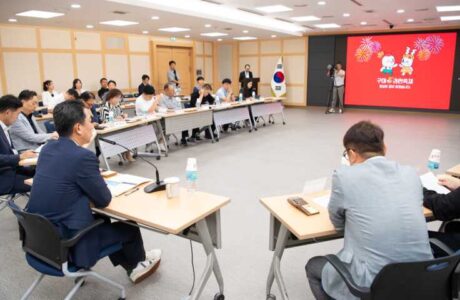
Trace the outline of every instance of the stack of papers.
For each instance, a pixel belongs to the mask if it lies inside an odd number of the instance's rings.
[[[420,178],[423,187],[427,188],[426,189],[434,191],[440,194],[446,194],[450,193],[450,190],[443,186],[438,183],[438,179],[432,172],[428,172],[428,173],[421,175]]]
[[[330,194],[329,194],[319,197],[313,199],[314,202],[319,205],[325,208],[328,208],[328,206],[330,199]]]
[[[146,182],[152,181],[150,179],[136,176],[125,174],[118,174],[105,180],[113,198],[127,192]]]

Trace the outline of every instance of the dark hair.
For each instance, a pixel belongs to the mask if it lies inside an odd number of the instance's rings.
[[[107,102],[111,99],[116,97],[123,96],[123,93],[118,89],[113,89],[109,91],[106,96],[105,101]]]
[[[228,83],[229,84],[233,83],[232,82],[229,78],[225,78],[224,80],[223,78],[222,84]]]
[[[169,87],[173,87],[173,85],[169,83],[166,83],[163,88],[165,90],[169,88]]]
[[[52,82],[52,80],[47,80],[43,82],[43,89],[44,91],[48,91],[48,87]]]
[[[196,80],[196,81],[203,80],[204,80],[204,77],[202,76],[198,76]]]
[[[143,74],[145,75],[142,75],[142,81],[146,79],[150,79],[150,78],[147,74]]]
[[[355,124],[349,128],[345,135],[343,139],[343,144],[346,149],[352,149],[360,154],[370,153],[374,153],[383,155],[385,150],[384,141],[384,133],[380,126],[374,124],[369,121],[362,121]]]
[[[171,64],[175,64],[177,63],[173,60],[169,61],[169,66],[171,66]]]
[[[26,101],[30,100],[35,96],[37,96],[37,93],[35,91],[29,90],[22,90],[18,96],[18,98],[21,102],[22,100]]]
[[[75,89],[71,88],[73,89],[69,89],[65,92],[68,94],[74,98],[74,99],[78,99],[79,98],[79,94],[78,93]]]
[[[92,99],[96,99],[94,94],[91,92],[87,92],[89,91],[85,92],[80,95],[80,99],[86,102],[87,101]]]
[[[83,124],[86,117],[84,111],[84,106],[82,102],[78,100],[70,100],[58,104],[53,110],[53,117],[55,128],[58,133],[60,137],[69,137],[73,132],[73,128],[76,123]]]
[[[111,83],[115,84],[115,87],[117,85],[116,81],[112,80],[109,80],[108,83],[108,85]]]
[[[105,81],[103,80],[107,81],[107,78],[104,77],[100,79],[100,84],[102,84],[102,81]]]
[[[15,111],[20,108],[22,107],[22,103],[18,98],[13,95],[9,94],[10,95],[5,95],[0,98],[0,113],[2,113],[8,110],[12,110]]]
[[[244,68],[249,67],[251,66],[249,64],[245,64]]]
[[[212,90],[212,86],[210,84],[206,83],[202,86],[202,89],[205,89]]]
[[[74,89],[76,89],[76,85],[79,81],[81,85],[82,84],[81,80],[77,78],[73,80],[72,87]]]
[[[247,82],[246,80],[245,87],[246,88],[248,88],[250,83],[253,84],[253,81],[252,80],[248,80]]]
[[[153,87],[154,86],[148,85],[144,87],[143,93],[147,95],[154,95],[155,91]]]

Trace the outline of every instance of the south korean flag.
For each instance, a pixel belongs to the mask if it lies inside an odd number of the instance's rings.
[[[272,77],[271,84],[272,92],[276,97],[280,97],[285,95],[286,93],[286,83],[283,65],[282,57],[280,57],[276,65],[273,76]]]

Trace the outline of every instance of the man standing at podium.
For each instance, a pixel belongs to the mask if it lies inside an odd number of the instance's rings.
[[[253,78],[253,74],[250,70],[250,65],[248,64],[246,64],[244,68],[244,71],[241,72],[239,77],[239,81],[241,85],[242,89],[244,86],[244,81],[247,79],[251,79]]]

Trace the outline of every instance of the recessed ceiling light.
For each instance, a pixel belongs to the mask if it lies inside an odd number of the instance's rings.
[[[144,34],[148,34],[150,32],[146,30],[145,30],[141,32]]]
[[[154,20],[159,20],[160,19],[159,16],[152,16],[151,19]]]
[[[137,22],[121,20],[112,20],[110,21],[106,21],[100,22],[100,24],[107,25],[122,27],[127,26],[140,24]]]
[[[210,24],[205,24],[204,27],[209,28],[213,26]]]
[[[71,4],[71,8],[77,9],[82,7],[81,6],[80,4],[79,4]]]
[[[45,11],[34,10],[30,10],[28,11],[27,11],[16,14],[17,16],[30,17],[47,19],[61,16],[65,15],[62,13],[51,12]]]
[[[344,12],[343,17],[350,17],[350,14],[349,13],[345,13]]]
[[[456,11],[460,11],[460,5],[453,5],[449,6],[437,6],[436,8],[438,12],[447,12]]]
[[[408,18],[410,19],[407,19],[408,24],[409,23],[414,22],[414,19],[412,18]]]
[[[360,25],[367,25],[367,22],[366,21],[362,21],[361,23],[360,21]]]
[[[276,38],[278,36],[276,35],[271,35],[271,38]]]
[[[220,42],[224,39],[218,38],[220,39],[217,39],[218,42]]]
[[[161,28],[157,29],[160,31],[171,32],[179,32],[190,31],[190,29],[189,28],[175,27],[168,27],[164,28]]]
[[[265,6],[257,7],[254,9],[267,13],[274,13],[281,12],[292,11],[292,9],[286,6],[282,5],[268,5],[270,6]]]
[[[17,19],[11,18],[7,20],[9,21],[7,22],[14,22],[12,23],[17,22]]]
[[[202,36],[211,37],[217,37],[226,36],[229,34],[225,33],[214,32],[211,32],[207,33],[203,33],[199,34]]]
[[[403,9],[398,9],[397,12],[398,13],[400,14],[405,12],[405,10]]]
[[[289,19],[300,22],[313,21],[317,21],[321,19],[315,16],[299,16],[297,17],[292,17]]]
[[[88,29],[92,29],[95,27],[92,25],[86,25],[86,28]]]
[[[316,4],[320,5],[324,5],[327,3],[324,1],[320,1]]]
[[[241,41],[250,40],[254,40],[258,39],[256,37],[244,36],[242,37],[235,37],[232,39],[239,40],[243,40]]]
[[[244,33],[248,33],[250,31],[246,30],[241,31]]]
[[[339,28],[341,27],[341,26],[335,23],[327,23],[325,24],[315,24],[314,26],[321,29]]]
[[[460,20],[460,15],[456,15],[458,16],[442,16],[440,17],[441,21],[455,21]]]
[[[192,36],[188,35],[183,36],[186,38],[190,38]]]

